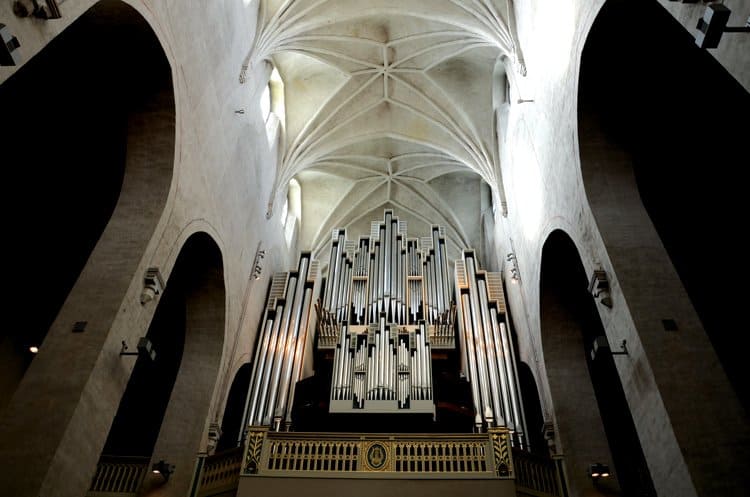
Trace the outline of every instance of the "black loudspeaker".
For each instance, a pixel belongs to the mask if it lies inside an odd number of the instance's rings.
[[[714,48],[718,47],[719,42],[725,29],[731,13],[730,9],[721,4],[709,4],[706,8],[703,18],[699,19],[697,26],[698,32],[695,39],[698,46],[702,48]]]
[[[4,24],[0,24],[0,38],[1,42],[0,49],[0,65],[7,66],[17,65],[20,61],[20,54],[18,50],[20,43],[16,37],[11,34],[8,28]]]

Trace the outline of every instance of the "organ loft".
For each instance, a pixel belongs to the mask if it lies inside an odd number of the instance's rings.
[[[380,221],[372,221],[369,235],[350,240],[345,229],[333,229],[325,278],[320,264],[308,251],[301,254],[296,269],[273,275],[256,345],[244,424],[250,437],[262,433],[262,444],[270,444],[270,453],[256,457],[251,451],[245,456],[253,461],[246,475],[269,475],[292,468],[320,477],[345,477],[375,470],[396,479],[425,470],[437,478],[509,478],[512,473],[511,447],[520,455],[528,452],[527,432],[517,372],[515,346],[507,314],[501,274],[482,271],[474,249],[464,248],[456,261],[449,258],[443,226],[434,225],[420,238],[408,232],[407,224],[388,208]],[[559,475],[552,471],[543,476],[550,488],[560,489]],[[358,433],[368,443],[353,446],[341,433]],[[245,484],[252,488],[253,477]]]

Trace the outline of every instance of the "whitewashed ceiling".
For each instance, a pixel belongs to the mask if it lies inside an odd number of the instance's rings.
[[[524,74],[523,62],[514,33],[511,0],[261,0],[255,41],[243,66],[242,82],[247,68],[272,60],[284,80],[286,117],[283,151],[271,199],[296,177],[303,191],[301,247],[313,249],[322,256],[333,228],[347,227],[351,238],[369,233],[369,220],[381,219],[383,208],[393,208],[398,216],[409,223],[410,236],[426,235],[430,224],[445,225],[450,247],[480,246],[481,182],[491,186],[496,202],[504,202],[493,107],[493,72],[501,59]]]

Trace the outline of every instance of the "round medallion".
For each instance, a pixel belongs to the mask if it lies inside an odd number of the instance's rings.
[[[380,470],[385,469],[388,458],[387,448],[381,443],[375,442],[370,444],[366,452],[366,461],[370,469],[375,470]]]

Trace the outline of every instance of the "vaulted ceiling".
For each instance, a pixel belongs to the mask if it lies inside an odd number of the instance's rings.
[[[346,227],[351,238],[369,233],[369,220],[381,218],[383,208],[393,208],[399,217],[408,222],[410,237],[425,234],[431,223],[445,225],[450,249],[481,245],[482,188],[488,184],[495,202],[504,203],[493,103],[493,85],[497,85],[496,67],[511,66],[523,74],[523,61],[514,34],[511,0],[261,0],[255,40],[243,69],[266,61],[273,61],[284,81],[286,118],[282,158],[278,166],[272,199],[295,177],[301,184],[303,195],[300,248],[313,248],[320,256],[326,249],[332,228]]]

